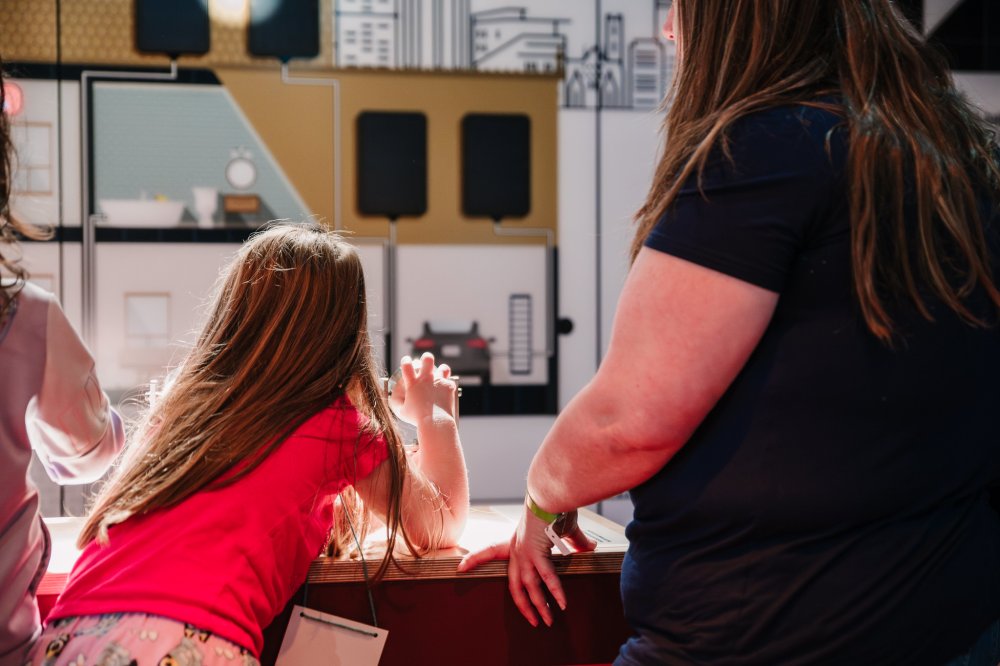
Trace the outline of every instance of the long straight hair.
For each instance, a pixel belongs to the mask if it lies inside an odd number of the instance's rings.
[[[712,152],[720,149],[728,156],[727,131],[739,117],[774,106],[802,104],[826,108],[843,115],[849,141],[847,170],[853,285],[867,329],[890,346],[896,334],[891,306],[907,300],[926,320],[934,320],[925,300],[930,292],[970,325],[990,325],[1000,307],[1000,295],[992,271],[977,195],[985,193],[1000,202],[1000,169],[995,158],[992,132],[955,90],[945,59],[930,49],[888,0],[673,0],[678,22],[679,65],[667,101],[670,105],[664,124],[665,144],[648,197],[636,216],[637,230],[630,250],[633,262],[650,230],[672,205],[682,184],[694,175],[699,179]],[[966,300],[979,287],[992,303],[993,316],[973,311]],[[911,202],[916,207],[916,227],[908,227],[903,208]],[[903,197],[912,182],[912,202]]]
[[[15,155],[11,133],[11,124],[6,108],[6,91],[4,85],[3,63],[0,59],[0,275],[11,278],[13,282],[5,283],[0,290],[0,326],[2,326],[13,306],[14,300],[28,278],[28,273],[20,261],[18,250],[17,235],[34,240],[41,240],[51,237],[52,233],[50,229],[23,221],[14,216],[11,209]]]
[[[81,547],[95,539],[105,543],[109,527],[133,516],[176,504],[206,488],[231,484],[252,470],[304,421],[344,394],[370,419],[370,431],[383,433],[389,445],[389,547],[379,575],[385,571],[400,525],[401,492],[407,468],[401,440],[379,382],[367,329],[367,308],[363,270],[357,251],[335,234],[313,226],[279,225],[255,235],[242,248],[223,276],[206,324],[194,346],[154,404],[109,481],[101,488],[78,540]],[[366,525],[368,514],[356,501],[345,501],[343,507]],[[403,531],[403,537],[412,552],[416,552]]]

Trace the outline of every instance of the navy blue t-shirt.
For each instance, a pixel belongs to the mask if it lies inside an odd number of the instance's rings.
[[[980,633],[1000,615],[1000,520],[989,504],[989,489],[1000,477],[1000,332],[967,326],[939,303],[931,303],[935,324],[902,306],[893,311],[903,339],[892,350],[869,334],[853,295],[845,171],[847,130],[838,115],[811,107],[791,106],[755,113],[738,121],[730,131],[733,164],[720,156],[711,161],[702,179],[703,196],[692,180],[649,236],[645,245],[781,294],[772,321],[743,370],[681,451],[657,474],[631,492],[636,514],[626,531],[631,544],[621,575],[626,616],[638,635],[623,647],[617,664],[877,664],[938,665],[970,648]],[[990,233],[994,265],[1000,264],[1000,249],[993,220]]]

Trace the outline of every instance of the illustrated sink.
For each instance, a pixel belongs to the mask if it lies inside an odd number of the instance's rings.
[[[99,199],[99,207],[107,219],[106,223],[111,226],[128,227],[165,227],[176,226],[181,220],[184,210],[184,201],[146,199]]]

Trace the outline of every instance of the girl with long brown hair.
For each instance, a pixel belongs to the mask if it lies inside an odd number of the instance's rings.
[[[206,324],[195,345],[154,402],[107,484],[100,491],[79,538],[83,551],[33,653],[34,663],[61,664],[86,654],[88,663],[129,663],[145,664],[232,663],[217,655],[239,654],[243,664],[254,664],[262,646],[262,631],[304,581],[310,562],[323,550],[335,526],[363,533],[372,514],[386,523],[388,549],[377,577],[386,569],[399,536],[413,554],[457,542],[468,511],[468,481],[454,417],[455,387],[446,365],[436,367],[429,353],[416,362],[404,357],[401,382],[393,392],[399,416],[415,425],[421,445],[417,454],[406,455],[377,374],[368,332],[364,277],[358,253],[337,235],[315,226],[282,224],[251,237],[225,272]]]
[[[21,666],[25,652],[41,628],[35,592],[48,565],[49,535],[41,518],[39,491],[28,475],[33,451],[51,480],[61,484],[93,482],[104,473],[124,444],[123,424],[99,386],[91,354],[73,328],[54,295],[28,281],[28,272],[21,262],[19,237],[40,241],[52,235],[50,230],[14,215],[11,204],[16,163],[11,124],[5,103],[6,90],[0,61],[0,582],[0,666]]]
[[[546,587],[561,607],[568,602],[550,563],[549,524],[579,548],[593,547],[564,512],[629,490],[635,508],[622,575],[623,610],[635,632],[614,664],[998,664],[1000,649],[1000,519],[990,503],[990,490],[1000,485],[996,406],[1000,401],[1000,290],[1000,156],[987,125],[957,93],[946,66],[887,0],[674,0],[665,30],[678,52],[661,156],[646,202],[638,213],[631,271],[621,294],[609,349],[595,377],[560,415],[530,466],[525,511],[512,541],[468,556],[463,570],[494,557],[510,557],[509,584],[514,601],[531,623],[556,621],[543,593]]]

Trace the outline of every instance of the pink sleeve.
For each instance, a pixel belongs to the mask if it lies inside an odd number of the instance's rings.
[[[63,484],[93,482],[102,475],[123,447],[125,436],[121,418],[111,407],[97,380],[93,358],[70,324],[56,301],[52,299],[49,303],[46,332],[46,357],[43,382],[39,394],[30,401],[26,411],[26,426],[31,443],[48,474],[55,482]]]

